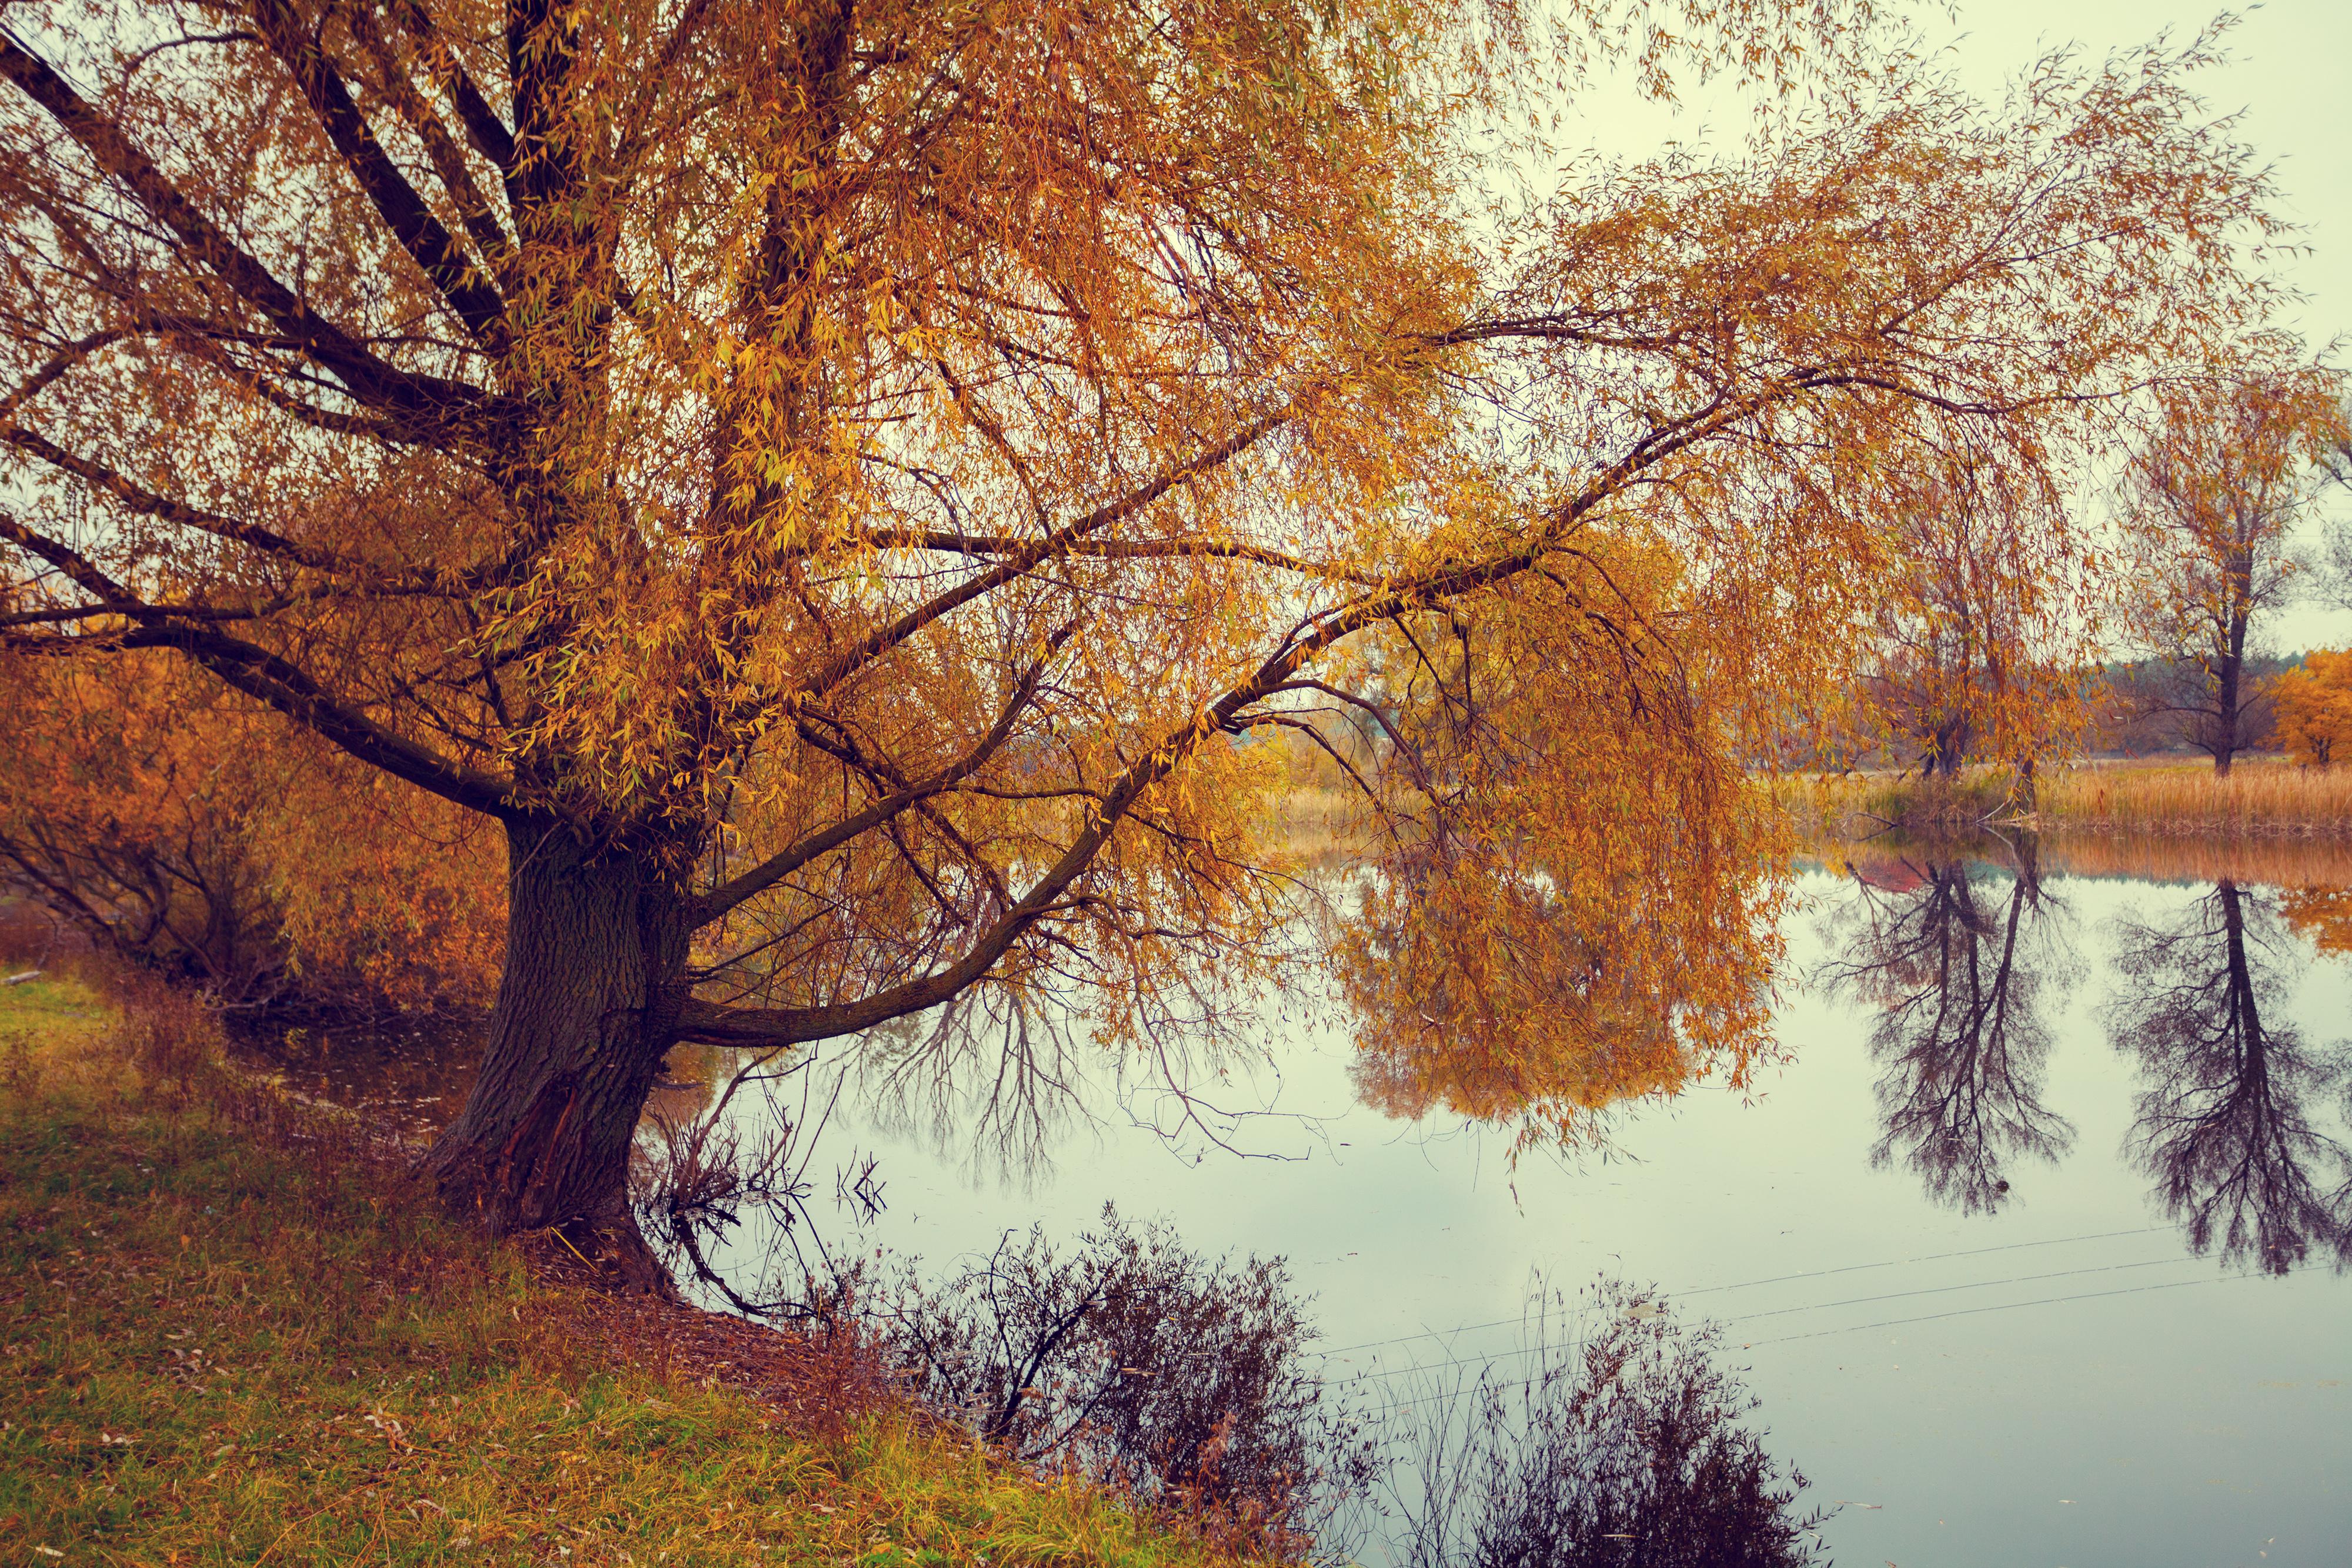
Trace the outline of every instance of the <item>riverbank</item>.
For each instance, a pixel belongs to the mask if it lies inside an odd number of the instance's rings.
[[[41,980],[0,991],[0,1529],[28,1562],[172,1565],[198,1563],[659,1564],[806,1563],[829,1568],[1186,1567],[1222,1560],[1097,1491],[1000,1464],[905,1409],[860,1355],[679,1306],[611,1298],[530,1249],[495,1246],[439,1218],[366,1127],[216,1079],[167,1051],[133,1068],[120,1017],[78,982]]]
[[[2352,768],[2306,769],[2275,758],[2242,759],[2227,779],[2215,778],[2210,761],[2095,761],[2044,769],[2030,808],[2020,799],[2006,768],[1970,768],[1958,780],[1920,781],[1916,777],[1878,773],[1804,776],[1782,784],[1780,795],[1803,833],[1815,838],[1851,839],[1889,827],[1930,833],[1966,831],[1990,824],[2016,826],[2045,832],[2233,838],[2352,836]]]

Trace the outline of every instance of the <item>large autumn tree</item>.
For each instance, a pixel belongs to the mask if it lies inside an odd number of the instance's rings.
[[[1349,711],[1396,731],[1363,786],[1382,800],[1377,919],[1357,994],[1391,1038],[1468,1029],[1484,1050],[1544,1058],[1629,1011],[1708,1042],[1758,1029],[1774,888],[1740,763],[1798,702],[1831,683],[1901,553],[1884,519],[1955,463],[2060,473],[2136,386],[2204,361],[2262,305],[2240,264],[2266,196],[2258,171],[2183,85],[2203,51],[2042,64],[1998,108],[1977,106],[1840,0],[1647,5],[1056,0],[206,0],[23,3],[0,18],[0,320],[8,645],[26,657],[169,651],[384,775],[502,824],[510,856],[505,965],[477,1087],[430,1156],[450,1195],[500,1228],[549,1226],[646,1270],[622,1181],[633,1124],[674,1042],[787,1047],[958,1004],[965,1028],[1072,994],[1112,1036],[1166,1026],[1289,940],[1280,861],[1257,837],[1265,734]],[[1735,152],[1569,166],[1552,199],[1512,197],[1546,150],[1524,127],[1612,57],[1653,92],[1692,69],[1746,77],[1763,108]]]

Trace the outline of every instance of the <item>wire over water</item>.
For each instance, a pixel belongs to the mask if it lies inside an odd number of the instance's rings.
[[[2153,1226],[2123,1230],[2005,1244],[1998,1246],[1957,1250],[1910,1258],[1810,1270],[1667,1293],[1671,1299],[1679,1300],[1801,1280],[1827,1277],[1893,1267],[1901,1267],[2043,1247],[2149,1234],[2170,1229],[2165,1226]],[[1462,1334],[1525,1322],[1525,1314],[1481,1322],[1459,1325],[1450,1330],[1424,1330],[1399,1336],[1306,1353],[1326,1358],[1338,1357],[1358,1351],[1379,1348],[1426,1339],[1445,1340]],[[1444,1363],[1432,1365],[1459,1364],[1463,1363]],[[1499,1353],[1502,1356],[1517,1353]]]

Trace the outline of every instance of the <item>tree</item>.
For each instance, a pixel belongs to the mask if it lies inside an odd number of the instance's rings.
[[[1486,904],[1432,954],[1465,975],[1509,947],[1531,884],[1573,871],[1570,919],[1644,876],[1643,921],[1580,936],[1617,971],[1667,974],[1701,947],[1760,974],[1753,801],[1736,766],[1791,706],[1831,686],[1897,549],[1880,527],[1895,481],[1960,454],[2052,474],[2080,459],[2127,389],[2210,361],[2262,310],[2241,242],[2264,229],[2265,179],[2186,86],[2213,48],[2040,66],[2000,113],[1980,110],[1834,3],[1738,0],[1652,19],[1598,1],[1540,16],[1505,4],[929,7],[902,0],[187,2],[112,9],[16,5],[0,38],[0,287],[11,647],[52,657],[168,650],[385,776],[498,822],[509,854],[504,965],[476,1086],[429,1157],[452,1201],[499,1228],[552,1226],[640,1280],[658,1278],[624,1197],[630,1132],[666,1051],[679,1041],[782,1050],[942,1008],[971,1027],[1085,994],[1101,1030],[1126,1039],[1296,955],[1281,855],[1255,839],[1261,749],[1236,745],[1452,644],[1588,743],[1498,765],[1475,678],[1397,686],[1464,739],[1458,784],[1380,779],[1394,864],[1427,834],[1481,850],[1391,880],[1397,899]],[[1675,69],[1731,68],[1762,85],[1757,132],[1738,155],[1575,168],[1558,198],[1515,215],[1490,201],[1492,136],[1611,57],[1664,92]]]
[[[2352,651],[2316,650],[2306,654],[2299,666],[2282,673],[2271,682],[2270,695],[2275,716],[2276,737],[2299,765],[2327,768],[2339,752],[2352,754]]]
[[[503,878],[488,822],[357,764],[186,664],[152,652],[110,662],[0,659],[13,703],[37,719],[12,729],[10,766],[0,777],[0,887],[37,901],[101,952],[202,991],[216,1005],[471,1006],[487,999],[495,982]]]
[[[2275,1019],[2291,972],[2278,911],[2268,896],[2224,879],[2168,925],[2121,921],[2117,970],[2132,986],[2110,1026],[2117,1049],[2139,1059],[2146,1083],[2127,1144],[2157,1180],[2159,1198],[2200,1254],[2218,1244],[2222,1260],[2284,1275],[2317,1250],[2340,1267],[2352,1263],[2352,1147],[2328,1131],[2322,1107],[2352,1074],[2352,1058],[2341,1045],[2315,1051],[2295,1027]]]
[[[1878,613],[1876,654],[1864,689],[1876,727],[1900,751],[1911,750],[1921,778],[1954,779],[1972,754],[1989,752],[2016,768],[2030,809],[2034,760],[2071,723],[2074,694],[2063,675],[2088,628],[2075,601],[2089,574],[2080,541],[2063,523],[2063,498],[2035,486],[2033,474],[2019,476],[1988,465],[1965,465],[1952,478],[1927,484],[1893,519],[1906,570]]]
[[[2267,727],[2257,716],[2258,685],[2247,678],[2248,643],[2256,621],[2285,601],[2305,564],[2295,551],[2294,532],[2318,496],[2324,472],[2319,462],[2331,442],[2341,438],[2343,410],[2336,377],[2313,371],[2254,375],[2179,386],[2163,394],[2161,423],[2132,457],[2122,486],[2122,507],[2149,584],[2141,621],[2141,639],[2168,667],[2160,706],[2189,716],[2189,740],[2213,758],[2216,777],[2227,777],[2236,754],[2256,743]]]

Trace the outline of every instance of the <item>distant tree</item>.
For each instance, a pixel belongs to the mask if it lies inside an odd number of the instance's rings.
[[[1863,688],[1874,725],[1897,756],[1908,753],[1922,777],[1955,777],[1972,755],[1990,755],[2009,761],[2030,793],[2035,760],[2074,719],[2074,683],[2064,678],[2084,630],[2074,593],[2085,576],[2058,497],[2026,474],[1986,463],[1958,465],[1948,476],[1924,486],[1899,511],[1893,524],[1905,568],[1878,612],[1875,663]]]
[[[2352,756],[2352,651],[2317,651],[2306,654],[2302,664],[2275,677],[2269,685],[2278,740],[2299,764],[2325,768],[2340,757]]]
[[[2344,413],[2337,377],[2315,370],[2186,384],[2160,394],[2161,420],[2129,462],[2120,490],[2121,508],[2146,587],[2136,613],[2138,637],[2167,676],[2152,697],[2158,706],[2189,716],[2188,737],[2212,758],[2217,776],[2228,776],[2235,757],[2263,737],[2252,712],[2260,690],[2248,677],[2247,663],[2255,623],[2285,603],[2305,564],[2296,550],[2295,531],[2314,505],[2326,474],[2321,459],[2342,436]]]

